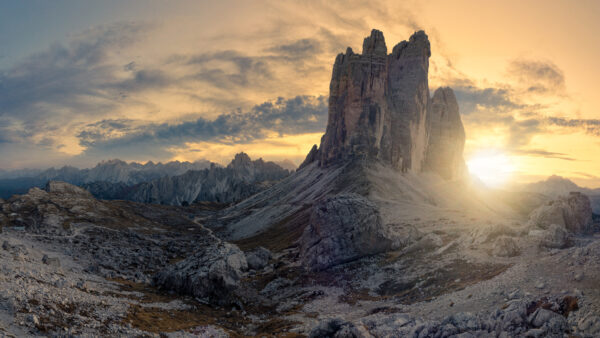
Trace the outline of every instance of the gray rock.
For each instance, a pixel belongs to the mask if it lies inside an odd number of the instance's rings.
[[[235,245],[221,241],[215,237],[211,244],[204,246],[189,257],[157,273],[153,279],[153,284],[163,289],[170,290],[200,298],[207,299],[215,304],[228,303],[231,299],[229,295],[238,288],[243,271],[247,269],[247,263],[244,253]]]
[[[529,316],[528,322],[535,327],[539,328],[540,327],[549,322],[551,319],[556,318],[560,318],[565,319],[561,315],[555,312],[541,308],[538,308],[534,313]]]
[[[286,278],[279,277],[270,282],[261,290],[261,294],[267,295],[271,294],[280,289],[290,285],[294,282]]]
[[[305,159],[298,168],[298,170],[299,170],[314,162],[318,160],[319,156],[319,151],[317,146],[315,143],[307,155]]]
[[[322,270],[343,263],[352,261],[362,257],[387,251],[393,248],[393,239],[389,229],[383,225],[378,211],[374,203],[362,196],[355,194],[344,194],[329,198],[313,206],[310,223],[305,229],[300,239],[300,257],[304,266],[311,270]]]
[[[511,237],[506,236],[502,236],[497,238],[494,242],[492,251],[493,255],[501,257],[512,257],[520,255],[520,249],[515,240]]]
[[[577,329],[581,332],[587,335],[592,336],[600,335],[600,316],[596,315],[589,315],[591,316],[586,316],[579,320],[577,324]]]
[[[264,268],[268,263],[272,256],[271,252],[267,249],[263,247],[259,247],[246,254],[246,258],[249,268],[253,270],[260,270]]]
[[[60,262],[59,258],[55,257],[50,257],[46,255],[44,255],[42,259],[42,262],[47,265],[55,267],[60,267]]]
[[[561,196],[554,200],[552,200],[532,211],[529,217],[529,225],[535,228],[548,229],[552,224],[557,224],[572,233],[587,233],[593,230],[592,210],[589,197],[579,192],[572,192],[567,196]]]
[[[27,321],[32,324],[34,325],[38,325],[40,324],[38,316],[34,314],[29,314],[27,317]]]
[[[427,115],[427,119],[428,133],[429,137],[424,165],[424,169],[435,172],[446,179],[450,179],[460,177],[466,173],[465,163],[463,157],[463,152],[465,140],[465,131],[460,117],[458,104],[455,95],[451,88],[446,87],[438,88],[434,93]]]
[[[547,229],[542,231],[538,230],[533,230],[529,233],[538,240],[540,246],[553,249],[559,249],[567,247],[569,243],[569,234],[565,228],[556,224],[551,224]]]
[[[332,337],[330,338],[360,338],[365,336],[357,329],[355,325],[349,322],[346,322],[341,319],[327,319],[322,321],[314,328],[310,331],[309,336],[311,338]]]

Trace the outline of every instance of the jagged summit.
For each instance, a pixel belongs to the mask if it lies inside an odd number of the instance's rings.
[[[367,55],[372,54],[381,55],[385,56],[387,53],[387,49],[384,37],[382,32],[378,30],[373,29],[370,36],[365,38],[363,44],[363,55]]]
[[[334,63],[330,87],[328,124],[319,149],[312,149],[303,166],[318,160],[321,167],[358,158],[372,159],[405,172],[410,170],[416,172],[427,170],[435,172],[448,179],[457,177],[464,169],[462,154],[464,144],[464,132],[455,96],[450,88],[444,88],[431,98],[429,92],[428,78],[429,58],[431,54],[430,43],[424,31],[415,32],[409,40],[398,43],[393,49],[391,54],[387,54],[387,46],[382,32],[374,29],[364,41],[362,54],[356,54],[348,47],[346,54],[339,54]]]

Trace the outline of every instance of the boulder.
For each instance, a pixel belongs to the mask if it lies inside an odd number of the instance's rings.
[[[567,247],[569,243],[569,234],[566,229],[562,226],[555,224],[551,224],[547,229],[543,230],[531,230],[529,233],[530,236],[535,238],[538,242],[540,247],[552,248],[561,249]]]
[[[46,255],[44,255],[42,259],[42,262],[47,265],[55,267],[60,267],[60,262],[59,258],[54,257],[50,257]]]
[[[249,268],[253,270],[260,270],[264,268],[268,263],[272,256],[271,252],[267,249],[263,247],[259,247],[251,251],[246,254],[246,258]]]
[[[49,193],[53,193],[58,194],[71,196],[73,198],[77,197],[80,198],[93,198],[90,192],[84,189],[68,183],[57,181],[49,181],[46,186],[44,190]]]
[[[511,237],[506,236],[502,236],[495,239],[493,247],[492,252],[494,256],[503,257],[512,257],[520,255],[520,249],[515,240]]]
[[[323,337],[340,338],[361,338],[366,336],[352,323],[348,322],[341,319],[335,318],[337,319],[327,319],[322,321],[315,327],[310,331],[309,336],[311,338]]]
[[[247,270],[247,262],[244,253],[235,245],[221,241],[215,237],[212,242],[202,247],[189,257],[166,268],[155,275],[152,283],[162,289],[169,290],[208,300],[210,303],[221,304],[231,302],[231,293],[238,288],[243,271]]]
[[[314,205],[309,224],[305,229],[300,239],[300,257],[304,266],[310,270],[322,270],[342,263],[349,262],[370,255],[381,253],[392,249],[394,241],[390,232],[383,224],[378,210],[374,203],[359,194],[341,194],[324,200]]]
[[[557,224],[563,227],[571,233],[587,233],[593,230],[592,210],[589,198],[584,194],[577,192],[572,192],[566,196],[562,196],[550,201],[534,210],[529,217],[529,225],[533,227],[545,229],[553,224]]]

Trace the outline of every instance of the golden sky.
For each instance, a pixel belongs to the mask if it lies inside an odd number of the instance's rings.
[[[206,159],[226,163],[238,150],[269,160],[289,159],[299,164],[313,144],[318,144],[326,123],[326,105],[332,64],[337,53],[344,52],[347,45],[360,52],[363,39],[374,27],[384,32],[388,49],[423,28],[431,39],[430,89],[451,85],[457,95],[467,136],[465,158],[469,164],[502,162],[511,182],[536,181],[553,174],[569,177],[582,186],[600,187],[600,125],[598,89],[600,47],[599,26],[600,3],[596,1],[317,1],[144,1],[83,3],[76,1],[58,1],[54,3],[0,4],[0,44],[10,47],[0,53],[0,169],[64,165],[89,166],[103,159],[118,158],[133,162]]]

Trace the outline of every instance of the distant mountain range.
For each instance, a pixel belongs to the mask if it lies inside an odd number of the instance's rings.
[[[523,185],[517,189],[519,190],[529,192],[542,194],[554,198],[560,196],[567,195],[571,192],[580,192],[585,194],[590,198],[593,212],[600,215],[600,188],[594,189],[581,187],[570,180],[560,176],[554,175],[543,181]]]
[[[133,162],[129,163],[117,159],[100,162],[94,168],[79,169],[68,165],[58,169],[52,168],[45,170],[26,169],[19,171],[6,171],[0,172],[0,198],[7,198],[14,194],[21,194],[33,187],[43,187],[49,180],[62,181],[77,185],[88,184],[94,182],[103,182],[128,185],[132,185],[167,176],[179,175],[191,170],[200,170],[211,166],[211,162],[204,160],[193,162],[185,162],[175,161],[164,163],[155,163],[151,161],[145,164]]]
[[[128,185],[121,182],[113,183],[103,181],[81,185],[98,198],[111,200],[120,199],[146,203],[175,205],[190,204],[197,201],[207,201],[223,203],[229,203],[239,201],[260,191],[288,176],[290,172],[273,162],[266,162],[261,159],[252,161],[246,153],[238,153],[227,167],[212,165],[208,168],[201,170],[191,170],[181,175],[168,176],[135,185]]]
[[[157,163],[149,162],[143,165],[135,162],[129,163],[119,160],[104,161],[89,169],[80,169],[68,166],[58,169],[53,168],[36,172],[32,170],[25,171],[32,176],[19,177],[16,172],[4,172],[6,178],[0,180],[0,198],[7,198],[15,194],[23,194],[33,187],[43,187],[50,181],[62,181],[83,187],[92,193],[96,198],[109,200],[120,199],[148,203],[178,205],[200,201],[227,203],[235,202],[258,192],[289,175],[290,171],[273,162],[264,161],[260,159],[252,161],[246,153],[238,153],[227,167],[206,161]],[[286,163],[288,167],[293,167],[293,163]]]

